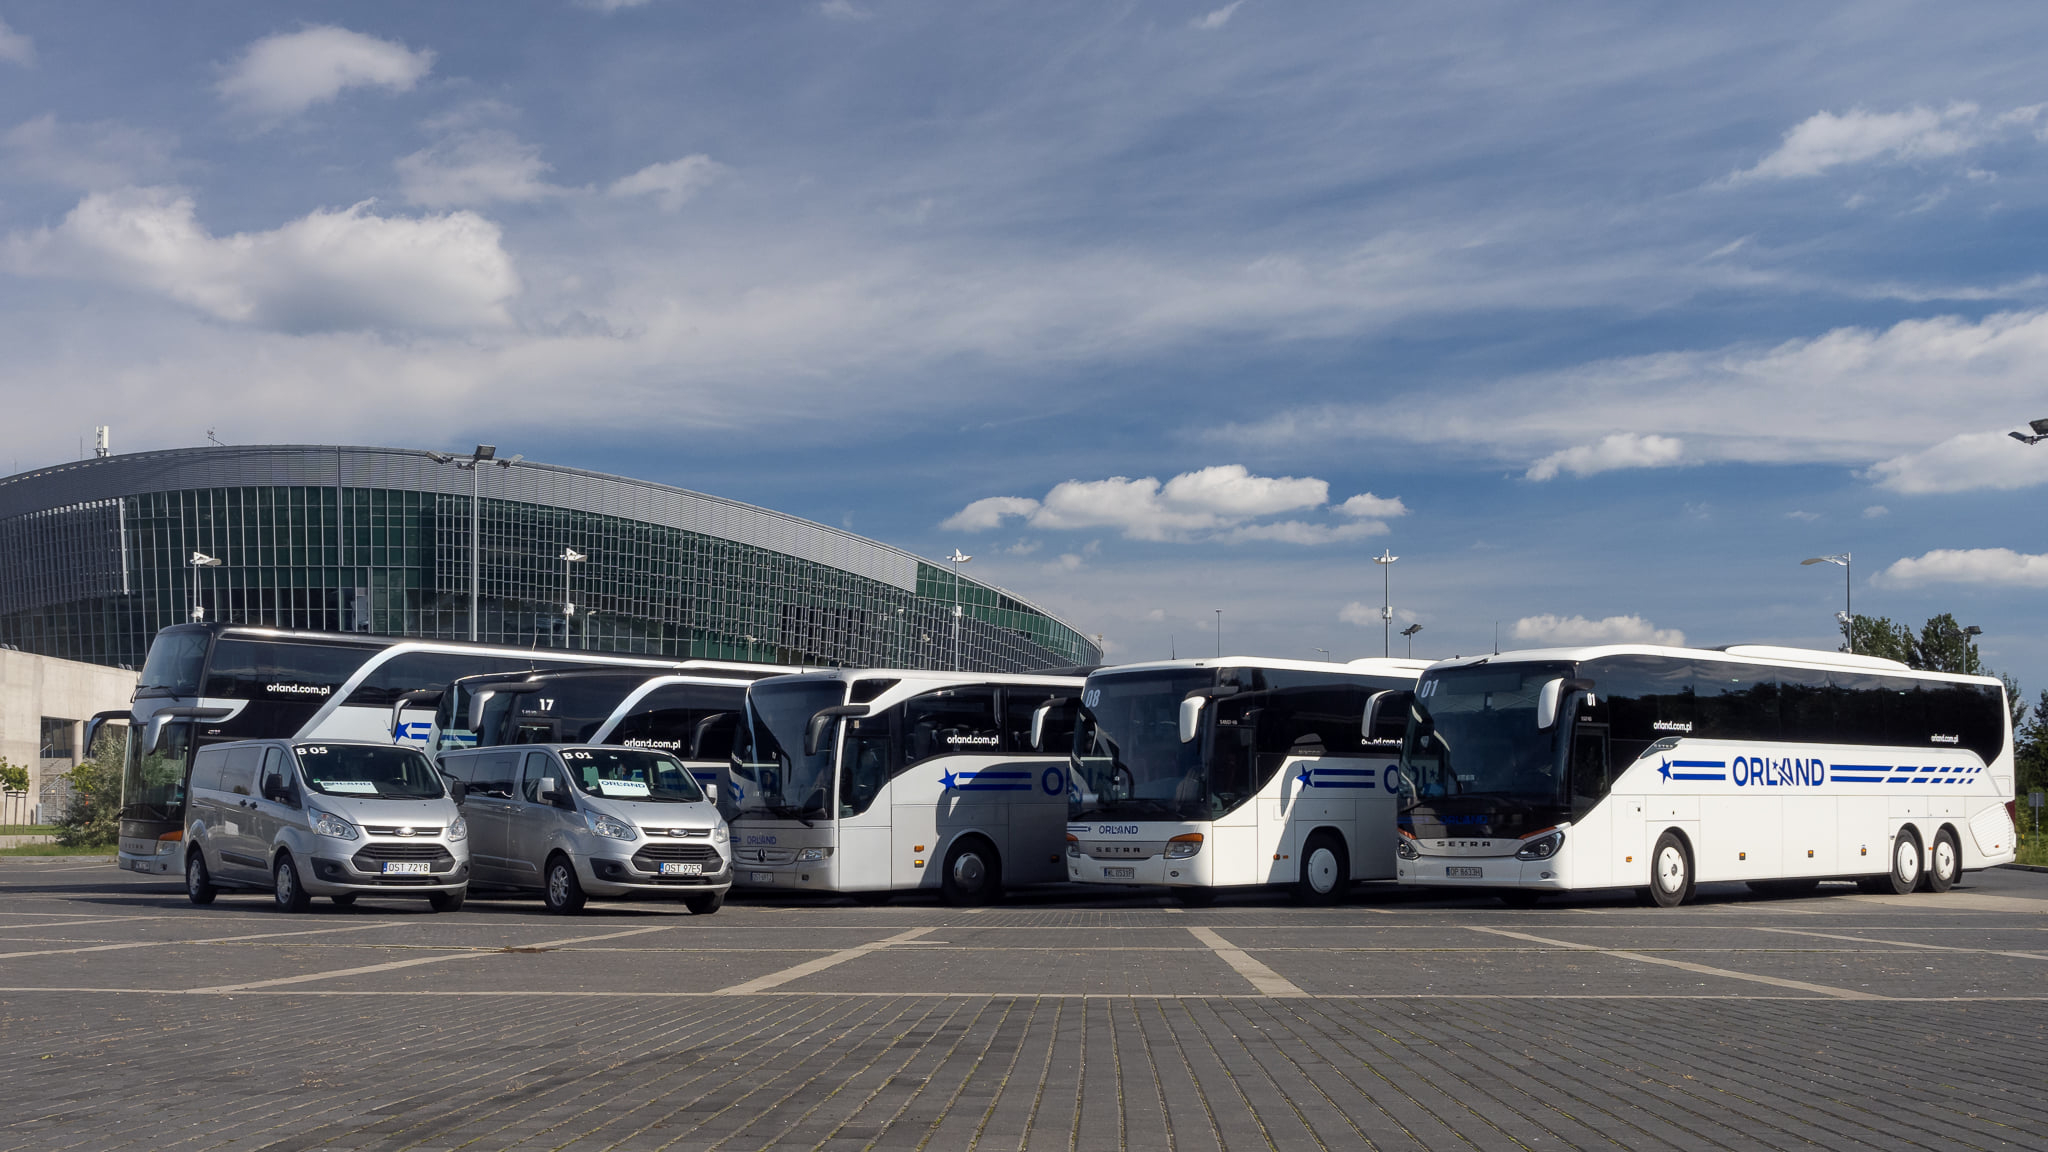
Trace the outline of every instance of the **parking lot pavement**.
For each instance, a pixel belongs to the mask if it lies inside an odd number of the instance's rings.
[[[286,916],[251,894],[191,907],[177,887],[84,859],[0,860],[0,1149],[1005,1148],[2048,1147],[2048,875],[1995,869],[1945,894],[1882,898],[1832,884],[1811,898],[1762,900],[1735,886],[1708,886],[1688,908],[1662,911],[1607,893],[1513,911],[1492,902],[1368,884],[1340,908],[1306,909],[1264,892],[1181,909],[1148,890],[1033,890],[988,909],[952,909],[918,897],[875,908],[837,900],[737,900],[712,918],[657,904],[594,904],[580,917],[551,918],[534,902],[473,898],[455,915],[397,899]]]

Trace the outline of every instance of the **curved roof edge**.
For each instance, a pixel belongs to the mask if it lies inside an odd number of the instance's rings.
[[[285,444],[214,446],[122,454],[57,464],[0,478],[0,520],[93,501],[157,491],[266,485],[390,488],[468,496],[471,482],[464,470],[441,464],[427,450],[370,446]],[[918,563],[944,567],[900,548],[772,509],[665,484],[577,468],[522,460],[517,465],[485,472],[484,493],[489,498],[537,504],[651,523],[744,543],[844,570],[915,593]],[[1085,639],[1089,635],[1070,622],[1015,593],[962,574],[964,581],[1011,598]]]

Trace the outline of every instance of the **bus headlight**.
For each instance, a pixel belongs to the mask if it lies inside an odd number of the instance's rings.
[[[1066,837],[1066,853],[1069,858],[1078,859],[1083,855],[1077,835],[1069,833]]]
[[[1419,859],[1421,854],[1411,839],[1405,835],[1397,837],[1395,845],[1395,851],[1398,857],[1405,860],[1414,860]]]
[[[1173,837],[1167,842],[1164,854],[1167,859],[1185,859],[1197,855],[1201,849],[1203,841],[1203,835],[1199,833],[1189,833]]]
[[[828,847],[813,847],[800,849],[795,860],[800,863],[805,862],[819,862],[829,857],[833,850]]]
[[[321,835],[344,840],[353,840],[358,838],[358,831],[351,823],[333,814],[318,810],[309,811],[312,830]]]
[[[591,830],[601,836],[623,841],[630,841],[637,838],[637,833],[631,826],[607,816],[587,814],[586,819]]]
[[[468,834],[468,830],[465,817],[459,816],[447,827],[446,837],[448,841],[453,842],[465,840]]]
[[[1551,858],[1559,851],[1564,840],[1564,833],[1560,831],[1554,831],[1528,841],[1515,853],[1518,860],[1541,860]]]

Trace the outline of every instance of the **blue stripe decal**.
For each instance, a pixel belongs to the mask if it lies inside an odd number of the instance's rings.
[[[1832,782],[1853,783],[1876,783],[1883,782],[1883,776],[1848,776],[1837,773],[1830,778]]]

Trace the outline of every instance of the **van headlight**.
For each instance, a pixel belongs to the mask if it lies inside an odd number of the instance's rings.
[[[359,834],[355,826],[349,822],[333,814],[319,810],[313,810],[309,813],[312,830],[321,835],[344,840],[356,840]]]
[[[455,819],[447,828],[446,839],[451,842],[461,841],[466,839],[468,832],[466,821],[464,817],[458,815]]]
[[[1203,835],[1199,833],[1188,833],[1173,837],[1166,843],[1164,855],[1167,859],[1185,859],[1197,855],[1203,846]]]
[[[598,835],[616,840],[629,841],[637,839],[637,831],[629,825],[614,818],[593,813],[585,815],[589,828]]]
[[[723,844],[729,842],[730,836],[729,825],[722,821],[713,828],[711,839],[714,844]]]
[[[1518,860],[1541,860],[1551,858],[1559,851],[1564,840],[1564,832],[1554,831],[1528,841],[1515,853]]]

